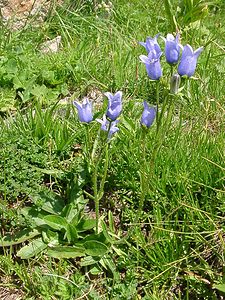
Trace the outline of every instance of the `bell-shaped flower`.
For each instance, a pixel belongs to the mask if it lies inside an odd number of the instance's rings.
[[[172,34],[167,34],[166,40],[164,37],[163,39],[165,42],[165,55],[167,63],[173,65],[177,64],[180,56],[180,52],[182,48],[182,47],[179,43],[179,34],[176,35],[176,39]]]
[[[140,45],[144,46],[148,54],[150,53],[148,52],[152,52],[154,56],[154,57],[158,57],[162,52],[157,40],[157,39],[159,35],[158,33],[156,36],[152,38],[150,37],[149,36],[146,40],[146,42],[139,42]]]
[[[143,125],[147,127],[148,128],[152,125],[156,116],[156,109],[153,107],[149,107],[146,101],[143,102],[144,110],[142,114],[141,121],[141,125]]]
[[[103,131],[107,131],[108,133],[108,140],[110,139],[113,134],[119,130],[119,129],[116,125],[118,124],[119,120],[114,120],[116,121],[111,122],[107,120],[106,115],[103,115],[103,119],[101,120],[102,119],[97,119],[95,120],[101,124],[101,128]]]
[[[162,52],[161,52],[156,55],[155,53],[151,52],[149,52],[148,56],[144,55],[140,55],[139,57],[142,63],[143,62],[145,64],[147,73],[150,79],[155,80],[159,80],[162,75],[162,71],[160,62],[160,58],[162,54]]]
[[[196,68],[197,62],[197,60],[204,48],[202,47],[199,48],[195,51],[194,52],[191,46],[187,44],[187,45],[184,46],[180,62],[178,66],[178,71],[179,75],[183,76],[186,75],[189,77],[193,76],[194,73]]]
[[[116,120],[121,113],[122,109],[122,93],[123,92],[119,91],[114,94],[114,95],[108,92],[104,94],[108,99],[108,108],[106,114],[106,116],[112,120],[112,121]]]
[[[78,111],[78,116],[80,121],[83,122],[88,123],[92,121],[93,119],[92,106],[92,102],[87,99],[89,98],[85,98],[82,104],[78,103],[80,102],[74,101],[73,103],[77,109]]]

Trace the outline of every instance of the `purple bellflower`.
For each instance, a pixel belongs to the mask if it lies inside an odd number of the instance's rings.
[[[159,45],[157,41],[157,39],[159,35],[158,33],[155,37],[151,38],[152,37],[147,37],[146,42],[139,42],[140,45],[144,46],[148,54],[149,54],[149,52],[155,53],[154,54],[156,57],[162,52]]]
[[[143,46],[144,46],[148,54],[147,56],[145,55],[141,55],[139,56],[142,63],[143,62],[145,64],[148,76],[153,80],[158,80],[162,76],[162,72],[160,62],[160,58],[162,54],[162,52],[159,45],[157,41],[159,34],[157,34],[154,38],[148,37],[146,40],[146,42],[138,42]]]
[[[180,56],[180,51],[182,48],[182,47],[179,43],[179,34],[176,35],[176,39],[172,34],[167,34],[166,40],[164,37],[163,39],[165,42],[165,55],[167,63],[173,65],[177,64]]]
[[[183,50],[180,62],[178,66],[178,71],[179,75],[183,76],[186,75],[189,77],[193,76],[194,73],[196,68],[197,62],[197,60],[204,48],[202,47],[199,48],[195,51],[194,52],[191,46],[187,44],[188,45],[185,45]]]
[[[141,121],[141,125],[143,125],[147,127],[148,128],[152,125],[156,116],[156,109],[153,107],[149,107],[146,101],[143,102],[144,110],[142,114]]]
[[[162,54],[162,52],[157,54],[153,52],[149,52],[148,56],[142,55],[139,56],[140,60],[145,64],[147,73],[150,79],[155,80],[159,80],[162,75],[162,71],[160,62],[160,58]]]
[[[122,93],[123,92],[119,91],[114,94],[114,95],[108,92],[105,93],[105,95],[108,99],[108,108],[106,114],[106,116],[112,120],[113,121],[115,121],[121,113],[122,109]]]
[[[119,120],[114,120],[116,121],[111,122],[107,120],[106,115],[103,115],[103,119],[101,120],[102,119],[97,119],[95,120],[101,124],[101,129],[104,131],[108,131],[108,140],[110,139],[113,134],[119,130],[119,128],[115,126],[118,124]]]
[[[82,104],[78,103],[80,102],[74,101],[73,103],[76,107],[78,111],[78,116],[80,121],[86,123],[88,123],[92,121],[93,119],[92,106],[92,102],[87,99],[89,98],[85,98]]]

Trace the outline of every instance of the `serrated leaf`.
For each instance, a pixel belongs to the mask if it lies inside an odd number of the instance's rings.
[[[96,240],[92,240],[84,242],[84,246],[86,250],[86,254],[92,256],[102,256],[108,251],[108,247],[104,244]]]
[[[47,248],[47,244],[44,243],[42,239],[43,238],[39,238],[35,240],[34,240],[27,245],[23,247],[17,252],[17,256],[21,258],[22,259],[28,259],[34,256],[35,256],[45,249]]]
[[[61,246],[57,247],[49,248],[46,253],[48,255],[52,257],[59,258],[72,258],[85,256],[85,249],[81,247],[77,247],[63,246],[60,247]]]
[[[2,237],[0,237],[0,247],[5,247],[14,245],[22,243],[38,235],[40,235],[40,233],[38,230],[30,229],[25,229],[13,235],[9,235]]]
[[[50,227],[56,230],[60,230],[65,229],[66,231],[68,223],[67,222],[63,217],[55,215],[48,215],[43,218],[43,221]]]

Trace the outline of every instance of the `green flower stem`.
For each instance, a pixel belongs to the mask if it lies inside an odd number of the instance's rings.
[[[190,78],[188,78],[190,77],[186,78],[186,90],[188,98],[191,99],[191,91]]]
[[[96,222],[96,234],[98,234],[98,230],[99,216],[99,202],[100,200],[98,196],[98,186],[97,182],[98,178],[98,161],[95,166],[92,178],[93,183],[94,199],[95,206]]]
[[[140,236],[141,226],[141,217],[144,205],[145,198],[146,198],[147,189],[148,181],[147,183],[148,174],[146,160],[146,141],[148,130],[148,128],[142,128],[141,137],[141,143],[140,141],[141,147],[140,146],[141,153],[140,157],[142,158],[140,164],[140,187],[141,191],[139,204],[135,222],[136,225],[134,227],[135,232],[135,236],[138,237]],[[137,266],[139,266],[140,253],[139,250],[139,242],[137,238],[136,242],[137,260]]]
[[[155,148],[154,146],[153,153],[151,159],[151,168],[154,169],[154,163],[156,159],[157,155],[161,148],[164,142],[166,136],[171,126],[173,116],[174,108],[174,95],[169,94],[163,104],[162,109],[160,114],[160,118],[162,121],[164,113],[167,109],[167,114],[164,122],[163,123],[161,122],[160,130],[161,128],[161,130],[156,133],[156,137],[159,136],[156,139]]]
[[[103,143],[97,158],[95,162],[93,162],[94,167],[94,171],[92,177],[93,186],[94,196],[90,197],[94,200],[95,205],[96,223],[96,234],[98,234],[99,230],[99,204],[104,194],[104,190],[107,174],[109,163],[109,143],[106,139],[104,143]],[[103,175],[101,179],[99,187],[98,186],[98,168],[100,163],[103,159],[103,155],[104,156],[104,160]],[[110,129],[111,123],[109,125],[109,129],[107,133],[107,138]]]
[[[156,116],[156,122],[157,130],[156,128],[157,133],[158,133],[160,125],[159,114],[159,83],[160,83],[158,79],[156,82],[156,101],[157,105]]]
[[[103,176],[100,183],[99,196],[102,198],[104,192],[104,188],[106,180],[107,173],[108,169],[109,161],[109,143],[106,143],[105,154],[105,159],[104,163]]]
[[[90,139],[89,124],[85,124],[85,150],[86,161],[88,165],[88,170],[90,167],[91,158],[90,149]]]
[[[137,222],[139,221],[143,208],[146,195],[147,180],[147,174],[146,169],[147,171],[146,160],[146,139],[148,131],[148,129],[146,128],[142,128],[142,132],[141,137],[142,141],[141,141],[142,159],[140,169],[140,184],[141,192],[139,205],[137,215]]]

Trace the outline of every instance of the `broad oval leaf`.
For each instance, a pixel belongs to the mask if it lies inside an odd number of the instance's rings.
[[[77,231],[80,232],[86,231],[91,229],[95,227],[96,223],[96,220],[94,219],[83,219],[78,223],[77,227]]]
[[[86,250],[86,254],[92,256],[102,256],[108,251],[108,247],[104,244],[96,240],[92,240],[84,242],[84,246]]]
[[[48,215],[43,218],[43,220],[47,225],[56,230],[66,229],[67,227],[67,222],[63,217],[55,215]]]

